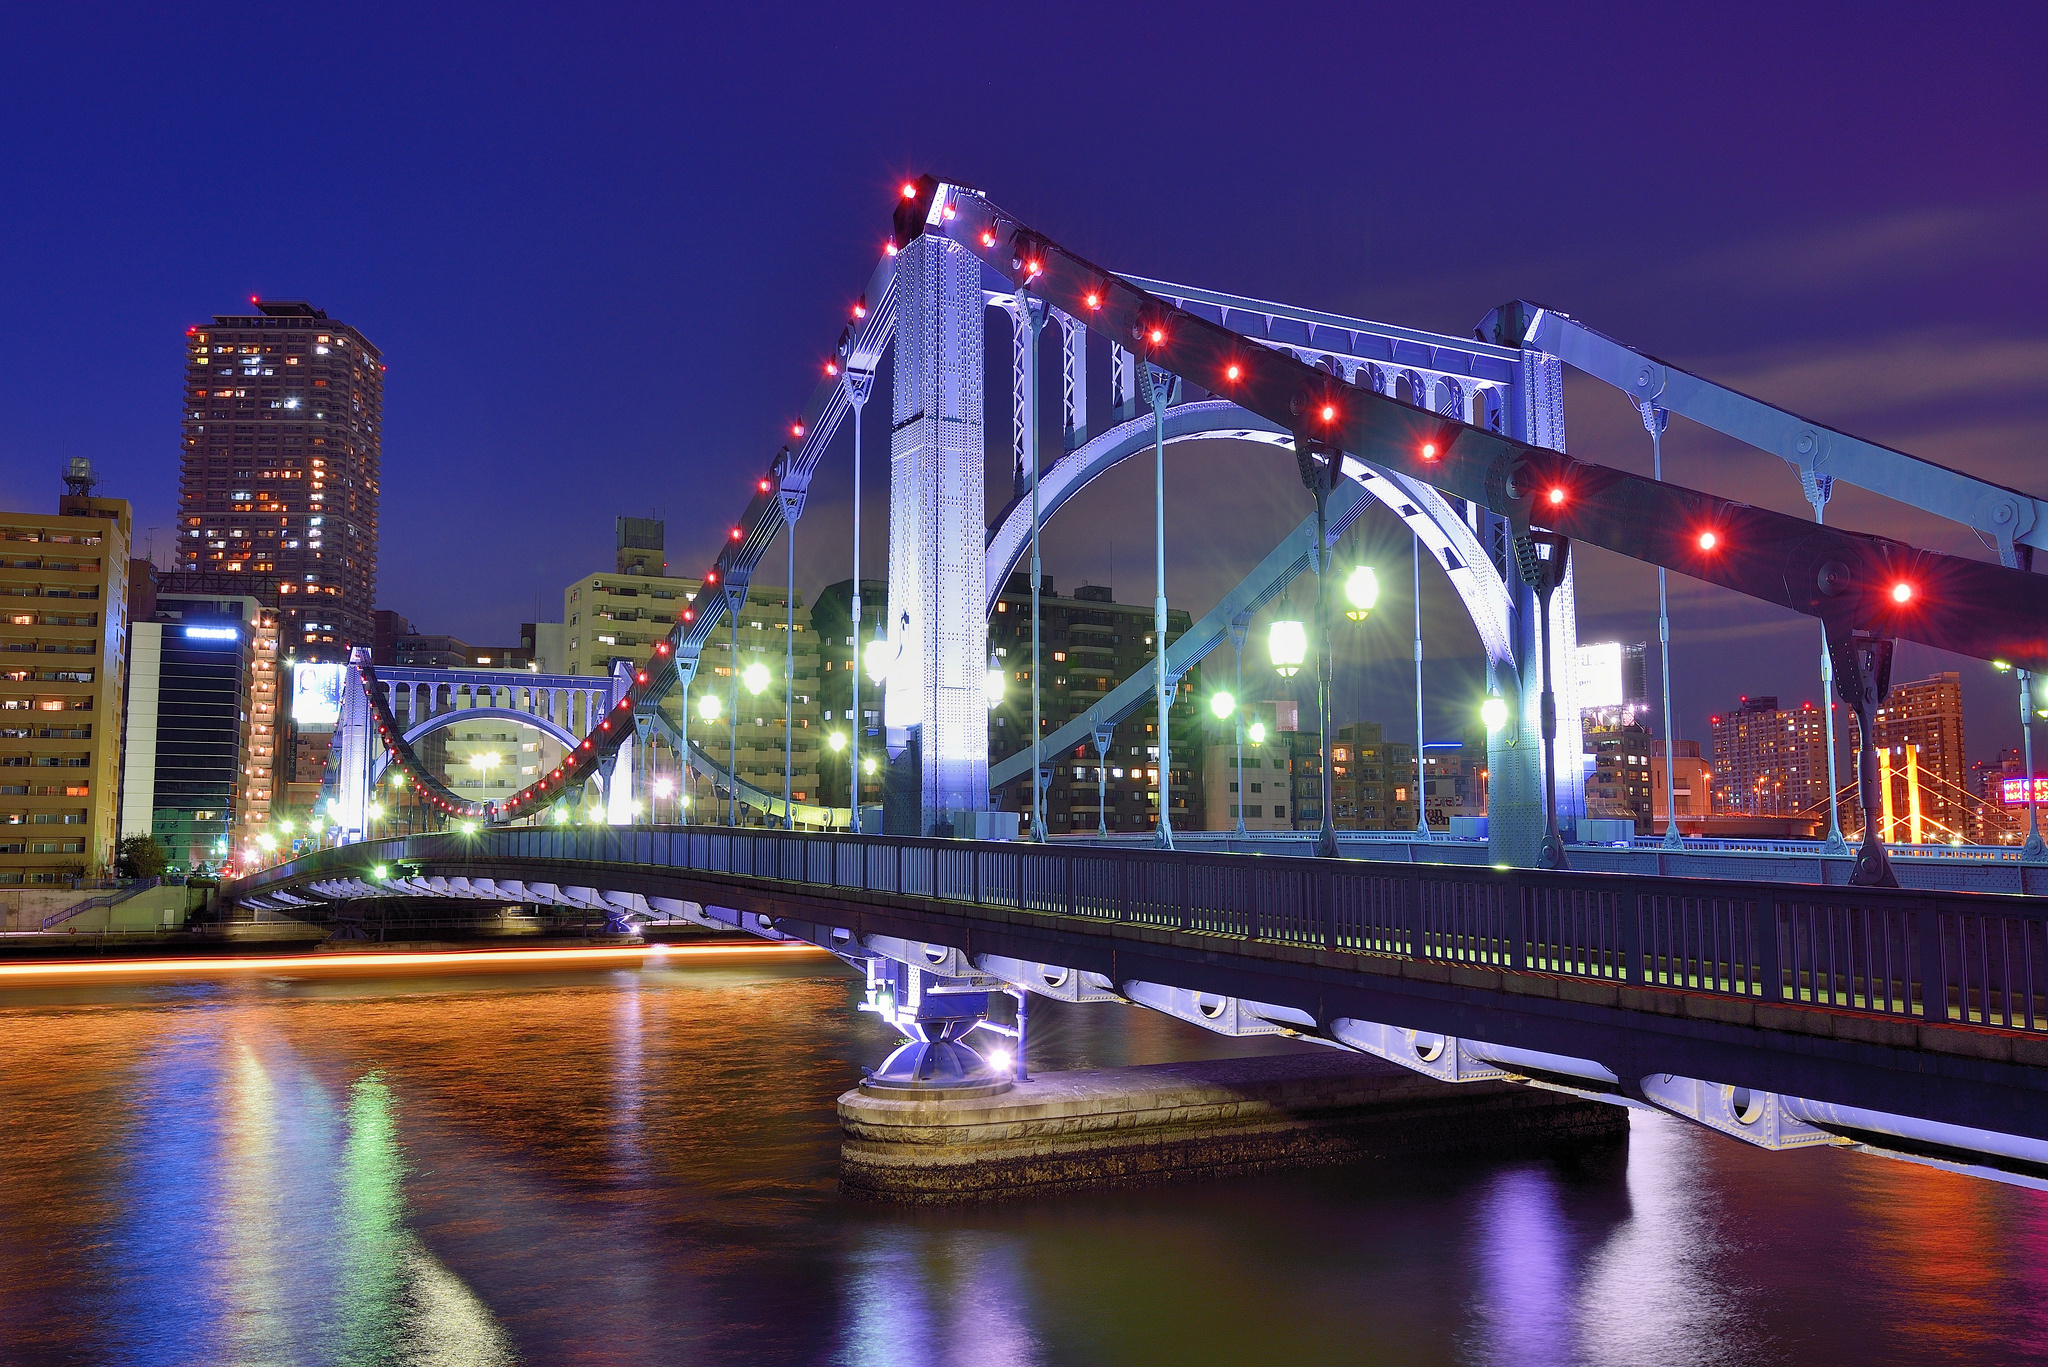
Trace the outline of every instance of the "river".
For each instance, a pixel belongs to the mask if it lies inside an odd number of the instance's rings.
[[[837,1196],[835,1097],[889,1050],[886,1027],[854,1010],[855,982],[823,956],[715,958],[676,954],[645,967],[530,971],[276,970],[0,988],[0,1359],[8,1363],[208,1364],[817,1363],[868,1364],[1353,1363],[1659,1364],[2048,1362],[2048,1195],[1843,1151],[1766,1154],[1667,1118],[1637,1114],[1626,1153],[1590,1161],[1379,1165],[936,1213],[868,1207]],[[1108,1066],[1310,1046],[1222,1039],[1143,1010],[1033,1003],[1034,1067]]]

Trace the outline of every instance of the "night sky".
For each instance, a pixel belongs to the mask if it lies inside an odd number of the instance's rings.
[[[1716,7],[1711,22],[1683,23],[1650,6],[1087,6],[479,7],[457,14],[364,6],[17,7],[0,50],[0,508],[50,507],[65,457],[89,456],[167,552],[176,494],[183,330],[260,296],[307,299],[370,336],[387,358],[380,604],[477,643],[504,643],[534,611],[558,618],[563,584],[610,564],[615,514],[663,515],[674,573],[703,566],[809,390],[886,233],[892,186],[921,171],[961,181],[1111,268],[1459,334],[1517,296],[1557,307],[1642,350],[1859,435],[2032,491],[2048,491],[2048,140],[2039,9]],[[1171,595],[1199,616],[1309,508],[1287,457],[1213,446],[1171,453]],[[1707,716],[1746,693],[1817,699],[1817,626],[1717,589],[1672,579],[1677,732],[1704,740]],[[1128,602],[1151,597],[1148,473],[1109,478],[1048,530],[1047,568],[1061,588],[1106,578]],[[1405,535],[1379,513],[1357,535],[1389,590],[1371,624],[1347,639],[1346,717],[1412,718]],[[1803,515],[1790,468],[1673,419],[1668,478]],[[1477,691],[1477,642],[1441,580],[1425,567],[1432,741],[1464,724]],[[1656,640],[1654,570],[1592,550],[1581,561],[1581,639]],[[1648,470],[1649,441],[1626,400],[1586,381],[1570,389],[1569,446],[1583,458]],[[1962,670],[1973,758],[2018,741],[2010,688],[1983,665],[1904,645],[1895,677]],[[798,535],[798,580],[805,593],[847,575],[850,480],[843,464],[823,474]],[[1831,522],[1989,558],[1969,531],[1839,485]],[[871,576],[883,570],[887,520],[879,477],[867,502]],[[869,452],[886,450],[886,403],[872,406]]]

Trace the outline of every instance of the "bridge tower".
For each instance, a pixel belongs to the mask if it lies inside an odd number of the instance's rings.
[[[966,248],[932,233],[910,242],[898,256],[891,476],[888,629],[896,660],[883,688],[884,721],[892,765],[916,766],[890,785],[886,825],[891,834],[974,833],[972,813],[988,810],[987,749],[983,396],[984,299],[980,264]]]
[[[1477,509],[1485,543],[1509,595],[1511,642],[1519,678],[1506,677],[1507,671],[1496,668],[1494,681],[1511,705],[1507,723],[1488,737],[1488,848],[1490,862],[1533,867],[1546,825],[1541,736],[1542,650],[1551,649],[1557,730],[1553,751],[1559,826],[1569,843],[1577,820],[1585,814],[1583,744],[1574,665],[1576,654],[1575,564],[1568,562],[1563,582],[1552,597],[1548,642],[1545,638],[1536,592],[1518,573],[1511,529],[1506,519]],[[1517,439],[1562,452],[1565,448],[1562,365],[1557,357],[1524,347],[1510,393],[1506,424]]]

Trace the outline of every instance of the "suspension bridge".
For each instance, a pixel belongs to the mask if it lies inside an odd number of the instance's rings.
[[[1667,837],[1621,850],[1570,844],[1585,799],[1574,679],[1576,544],[1590,544],[1815,619],[1821,672],[1859,727],[1855,783],[1866,812],[1879,807],[1876,726],[1899,638],[2017,667],[2026,722],[2033,673],[2048,666],[2048,608],[2030,564],[2048,532],[2041,500],[1811,422],[1645,356],[1554,310],[1518,302],[1493,311],[1466,340],[1107,271],[1034,229],[973,188],[926,177],[902,185],[889,241],[809,397],[650,664],[618,663],[609,679],[434,677],[352,663],[329,805],[334,846],[242,877],[225,894],[242,908],[317,920],[400,899],[513,902],[602,914],[614,930],[673,921],[818,943],[865,973],[867,1005],[906,1039],[876,1077],[889,1086],[989,1075],[964,1035],[987,1026],[990,994],[1014,996],[1021,1058],[1028,995],[1134,1002],[1227,1034],[1283,1033],[1386,1057],[1447,1080],[1508,1077],[1679,1114],[1769,1149],[1844,1142],[2021,1182],[2048,1180],[2048,911],[2042,844],[1897,859],[1868,820],[1860,840],[1728,847]],[[1455,591],[1487,654],[1489,805],[1483,842],[1336,831],[1324,731],[1322,830],[1293,843],[1173,830],[1164,801],[1156,833],[1139,841],[1047,835],[1036,796],[1026,839],[1007,840],[990,793],[1037,776],[1143,708],[1156,708],[1160,774],[1171,773],[1170,701],[1182,676],[1305,573],[1316,576],[1315,638],[1329,622],[1332,543],[1375,504],[1403,522]],[[1288,450],[1306,493],[1304,521],[1168,648],[1163,500],[1154,500],[1159,588],[1153,665],[1056,730],[1042,720],[1034,633],[1030,743],[992,762],[985,688],[989,611],[1017,568],[1038,595],[1040,528],[1106,470],[1148,455],[1162,489],[1167,446],[1198,439]],[[778,537],[792,538],[815,473],[851,417],[853,462],[885,354],[891,358],[887,606],[869,655],[880,693],[881,830],[860,810],[807,806],[745,782],[680,728],[704,656]],[[1675,412],[1786,460],[1814,512],[1809,521],[1664,481],[1660,435]],[[547,731],[566,756],[499,802],[458,793],[414,749],[436,727],[481,710]],[[1641,412],[1655,462],[1649,478],[1566,454],[1563,376],[1568,366],[1622,390]],[[1824,521],[1834,480],[1862,485],[1978,530],[2000,563],[1937,553]],[[667,746],[771,829],[645,826],[634,796],[655,745]],[[1010,330],[1017,495],[990,526],[984,512],[986,347],[991,317]],[[397,783],[449,827],[403,840],[375,839],[366,812],[380,781]],[[1044,330],[1054,329],[1063,398],[1057,434],[1038,403]],[[595,793],[610,825],[565,830],[558,816]],[[1320,715],[1328,721],[1332,660],[1313,650]],[[1107,373],[1108,413],[1090,412],[1091,377]]]

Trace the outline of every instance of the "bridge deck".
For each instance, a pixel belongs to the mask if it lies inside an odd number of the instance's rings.
[[[462,894],[507,897],[538,883],[600,898],[667,898],[752,912],[759,925],[832,946],[879,934],[984,954],[1267,1003],[1327,1022],[1347,1017],[1607,1062],[1622,1078],[1662,1073],[1708,1078],[2048,1139],[2048,900],[2013,896],[1123,849],[700,828],[520,830],[363,842],[281,865],[233,887],[234,899],[419,896],[401,877],[488,880]]]

